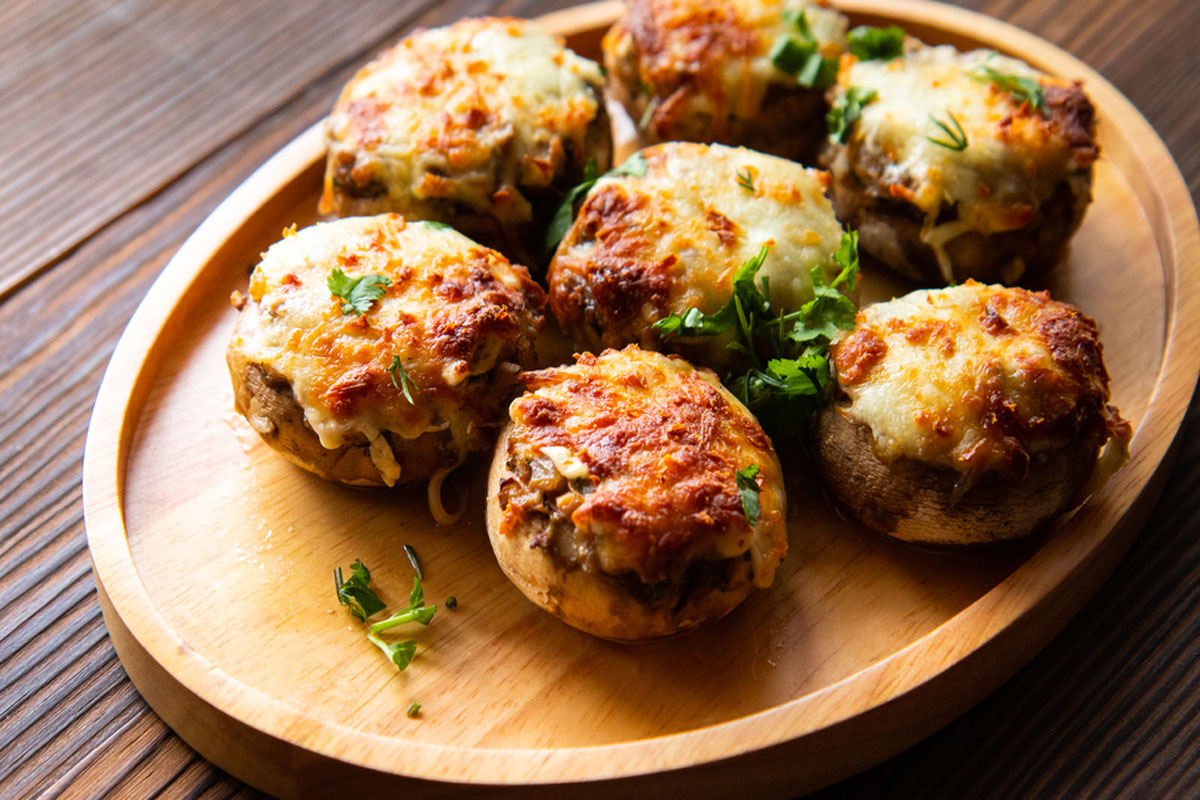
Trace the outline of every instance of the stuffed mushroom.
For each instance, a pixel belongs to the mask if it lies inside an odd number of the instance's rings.
[[[830,144],[822,159],[833,175],[832,198],[840,220],[859,232],[862,249],[904,276],[930,284],[953,284],[969,278],[1009,284],[1052,265],[1081,222],[1091,200],[1092,166],[1098,154],[1094,108],[1079,84],[1042,74],[1021,61],[986,50],[962,53],[949,46],[917,47],[898,59],[864,61],[844,59],[836,87],[831,89]]]
[[[541,251],[542,222],[562,194],[583,178],[586,164],[593,158],[599,171],[607,170],[612,146],[599,66],[564,47],[561,41],[524,19],[465,19],[447,27],[414,32],[361,70],[343,90],[325,127],[328,156],[321,210],[342,216],[396,212],[410,218],[442,221],[526,264]]]
[[[756,587],[768,587],[786,551],[785,496],[780,466],[769,440],[751,414],[706,369],[696,369],[681,359],[631,347],[578,356],[577,364],[522,375],[527,392],[511,403],[511,421],[502,435],[493,460],[488,494],[488,533],[502,570],[530,600],[576,628],[613,640],[641,640],[671,635],[730,612]]]
[[[816,417],[814,451],[834,497],[869,527],[903,540],[933,544],[968,545],[1021,538],[1079,503],[1127,459],[1131,428],[1112,404],[1096,324],[1070,305],[1022,289],[969,283],[943,290],[922,290],[860,311],[854,331],[835,341],[831,349],[839,387],[839,401]]]
[[[237,408],[267,443],[295,463],[327,479],[358,485],[410,484],[443,475],[472,452],[489,449],[499,428],[517,373],[533,364],[534,341],[542,324],[543,293],[524,268],[439,223],[408,222],[396,214],[325,222],[287,235],[267,250],[251,276],[247,297],[237,296],[241,311],[227,353]]]

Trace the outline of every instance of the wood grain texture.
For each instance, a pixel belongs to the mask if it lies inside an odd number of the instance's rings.
[[[171,754],[183,747],[125,683],[103,631],[83,543],[78,481],[84,431],[101,371],[125,322],[159,269],[204,216],[260,162],[325,111],[343,77],[366,52],[344,50],[338,74],[320,74],[268,109],[243,97],[219,110],[240,115],[244,126],[222,136],[185,118],[209,143],[182,160],[123,152],[149,182],[117,203],[106,191],[87,209],[52,215],[63,231],[47,237],[58,243],[39,252],[37,241],[8,261],[31,276],[4,297],[0,319],[0,472],[0,795],[99,796],[109,790],[134,796],[247,797],[255,795],[194,757],[184,765]],[[916,748],[822,795],[828,797],[888,797],[903,794],[942,797],[1079,796],[1190,796],[1200,792],[1194,745],[1199,707],[1196,594],[1200,589],[1200,447],[1194,407],[1176,467],[1155,515],[1113,579],[1042,656],[975,710]],[[1094,2],[981,0],[963,4],[1016,23],[1064,47],[1100,70],[1138,105],[1170,146],[1196,198],[1200,191],[1200,56],[1191,41],[1200,21],[1200,6],[1188,0]],[[80,27],[76,42],[84,49],[101,45],[103,21],[137,7],[131,3],[44,4],[25,1],[4,4],[0,80],[19,109],[33,106],[38,77],[25,66],[49,63],[14,46],[31,35],[58,36],[64,23]],[[109,49],[109,57],[91,63],[92,87],[108,109],[134,104],[128,84],[116,92],[124,61]],[[448,3],[417,22],[435,25],[465,14],[496,10],[527,15],[550,9],[551,3]],[[24,206],[54,191],[94,189],[95,174],[56,173],[57,184],[40,178],[24,188]],[[59,152],[77,145],[66,136],[69,107],[63,104],[38,131],[41,143]],[[29,143],[19,114],[0,119],[0,141]],[[151,125],[151,109],[138,107],[130,125]],[[106,164],[116,157],[112,142],[91,152]],[[305,52],[287,47],[288,58],[304,60]]]

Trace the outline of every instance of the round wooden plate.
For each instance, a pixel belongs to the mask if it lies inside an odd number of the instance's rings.
[[[973,13],[932,3],[844,0],[855,23],[898,23],[923,40],[1008,51],[1051,73],[1082,78],[1098,108],[1103,157],[1097,166],[1094,206],[1047,288],[1098,319],[1117,404],[1136,427],[1132,462],[1068,521],[1034,540],[981,554],[950,555],[907,548],[868,534],[831,511],[798,453],[782,453],[789,476],[791,552],[772,589],[758,593],[727,618],[681,638],[627,647],[582,635],[532,606],[507,582],[493,560],[483,527],[482,468],[462,480],[470,510],[460,525],[442,529],[431,523],[422,491],[362,491],[331,485],[291,466],[262,444],[234,412],[223,352],[235,316],[227,296],[246,283],[247,268],[287,224],[313,222],[322,174],[322,134],[314,127],[270,160],[218,207],[169,264],[132,319],[108,367],[89,430],[84,471],[86,523],[100,596],[114,645],[135,685],[167,723],[214,763],[257,787],[286,796],[418,788],[428,797],[486,787],[557,794],[568,781],[579,795],[701,789],[706,796],[794,795],[840,778],[907,748],[979,700],[1044,646],[1114,568],[1157,497],[1167,457],[1200,371],[1200,234],[1189,194],[1164,145],[1130,103],[1089,67],[1032,35]],[[420,552],[431,603],[455,594],[461,604],[418,631],[419,655],[402,674],[385,660],[335,599],[331,571],[362,557],[388,603],[404,605],[411,579],[403,543]],[[620,4],[600,3],[543,18],[577,49],[593,57]],[[413,699],[424,704],[419,719],[404,714]],[[904,288],[876,281],[876,293]]]

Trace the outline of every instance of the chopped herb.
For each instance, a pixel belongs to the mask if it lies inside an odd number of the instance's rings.
[[[831,85],[837,77],[838,59],[822,57],[820,53],[820,43],[812,32],[803,11],[789,8],[783,12],[783,19],[796,31],[779,37],[773,45],[769,55],[773,66],[796,79],[799,84],[807,88],[823,89]]]
[[[455,596],[450,596],[445,600],[444,604],[447,609],[450,610],[456,609],[458,606],[458,602]]]
[[[589,158],[585,166],[584,181],[570,190],[565,196],[547,229],[543,245],[546,257],[551,257],[570,227],[574,219],[576,203],[587,194],[600,177],[631,176],[640,177],[645,175],[648,168],[644,155],[639,151],[632,156],[621,165],[602,176],[597,176],[597,165],[594,158]]]
[[[759,518],[761,511],[759,499],[759,488],[757,480],[759,469],[757,465],[752,464],[736,472],[736,481],[741,499],[742,508],[747,520],[751,526],[755,525]]]
[[[393,283],[386,275],[372,274],[351,278],[339,268],[334,268],[327,279],[327,286],[333,295],[342,299],[341,312],[345,314],[354,314],[361,317],[368,311],[375,301],[382,297],[386,288]]]
[[[930,119],[945,135],[947,139],[941,139],[930,137],[926,137],[930,142],[954,151],[961,152],[967,148],[968,144],[967,136],[959,121],[952,111],[947,109],[946,113],[954,127],[953,129],[944,122],[930,114]]]
[[[794,76],[804,67],[810,56],[815,53],[815,44],[801,41],[791,36],[777,38],[770,52],[771,63],[779,70],[788,74]]]
[[[433,229],[449,229],[453,230],[452,226],[443,222],[432,220],[424,220],[420,223]]]
[[[393,663],[402,671],[408,667],[414,657],[417,644],[415,640],[407,640],[395,643],[385,642],[373,633],[368,633],[367,638],[387,656],[389,660]]]
[[[795,312],[783,314],[774,313],[769,298],[769,283],[765,278],[756,286],[755,279],[770,249],[764,247],[736,271],[733,282],[733,294],[724,307],[710,315],[692,307],[684,315],[672,314],[653,325],[661,336],[715,336],[734,332],[734,339],[726,346],[747,356],[751,366],[745,373],[727,375],[723,382],[757,417],[771,435],[789,439],[802,433],[811,414],[826,401],[830,376],[827,348],[838,331],[852,329],[857,308],[851,299],[840,293],[839,286],[853,291],[858,273],[857,233],[844,233],[833,261],[842,269],[832,282],[827,283],[820,265],[811,270],[814,298]]]
[[[401,391],[410,404],[415,405],[412,393],[417,388],[415,383],[403,368],[399,355],[394,355],[392,362],[388,370],[391,374],[392,384]]]
[[[860,26],[850,30],[847,36],[850,52],[861,61],[876,60],[889,60],[902,56],[905,37],[904,30],[897,26],[890,26],[883,28],[868,26]]]
[[[334,570],[335,586],[339,603],[347,607],[352,614],[363,621],[385,609],[386,605],[379,598],[373,590],[369,589],[370,573],[361,560],[356,559],[351,566],[352,573],[349,579],[344,580],[340,566]]]
[[[421,563],[412,545],[404,544],[403,549],[416,575],[416,579],[424,580],[424,574]]]
[[[437,606],[425,606],[423,592],[419,578],[414,577],[414,587],[410,596],[409,605],[404,609],[383,620],[370,624],[370,633],[376,634],[403,624],[414,623],[425,625],[429,624],[436,612]]]
[[[413,700],[407,710],[405,715],[410,718],[414,718],[418,716],[421,710],[422,704],[418,701]]]
[[[839,93],[826,117],[827,124],[830,135],[830,140],[836,143],[844,143],[852,126],[861,117],[862,107],[876,99],[877,91],[858,87],[850,87],[846,91]]]
[[[413,622],[428,625],[437,610],[436,606],[425,606],[423,590],[419,578],[415,577],[407,608],[384,620],[371,624],[366,637],[377,647],[401,670],[406,669],[415,654],[416,640],[408,640],[396,643],[388,643],[377,636],[381,632],[400,625]],[[341,567],[335,568],[334,575],[339,602],[348,607],[352,614],[364,621],[387,607],[368,586],[371,578],[369,571],[361,560],[355,560],[351,567],[352,572],[349,579],[344,579]]]
[[[747,167],[744,173],[742,171],[738,171],[736,181],[738,185],[750,192],[755,193],[755,188],[753,180],[753,173],[751,168]]]
[[[1006,92],[1019,104],[1027,103],[1037,112],[1045,117],[1050,116],[1044,90],[1035,78],[1018,76],[1002,72],[983,64],[980,68],[982,74],[975,73],[974,78],[993,84],[1002,91]]]

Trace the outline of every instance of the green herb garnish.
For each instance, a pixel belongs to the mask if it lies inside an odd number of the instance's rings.
[[[597,176],[597,165],[594,158],[589,158],[584,170],[584,181],[567,192],[547,229],[543,244],[546,258],[551,257],[574,220],[576,203],[587,194],[600,177],[630,176],[639,177],[646,175],[648,165],[641,151],[634,154],[621,165],[602,176]]]
[[[415,573],[417,579],[424,580],[424,575],[421,563],[412,545],[404,544],[403,549]]]
[[[450,596],[445,600],[444,604],[447,609],[450,610],[456,609],[458,605],[458,602],[455,596]]]
[[[757,480],[760,468],[752,464],[736,472],[736,482],[739,492],[743,511],[748,522],[752,526],[756,524],[759,518],[761,511],[759,499],[759,488]]]
[[[428,625],[437,610],[437,606],[425,606],[423,589],[419,578],[415,577],[407,608],[383,620],[370,624],[367,635],[368,640],[377,647],[401,670],[406,669],[415,654],[416,640],[408,640],[396,643],[389,643],[380,638],[378,634],[393,627],[412,622]],[[340,567],[334,569],[335,585],[339,602],[346,606],[354,616],[364,621],[384,610],[386,606],[373,591],[368,588],[371,578],[369,570],[360,559],[356,559],[351,566],[351,577],[345,580]],[[405,546],[406,551],[412,549]]]
[[[753,180],[753,173],[750,167],[746,167],[744,174],[742,171],[738,171],[736,180],[737,184],[751,193],[755,193],[755,188]]]
[[[1037,112],[1045,117],[1049,117],[1049,110],[1046,101],[1044,89],[1036,79],[1029,77],[1022,77],[1002,72],[983,64],[980,68],[982,74],[974,74],[975,79],[991,83],[1002,91],[1006,92],[1019,104],[1027,103]]]
[[[947,109],[946,113],[954,127],[952,128],[944,122],[938,119],[931,114],[930,119],[945,135],[947,139],[941,139],[930,137],[926,137],[930,142],[954,151],[961,152],[967,148],[968,144],[967,136],[959,121],[952,111]]]
[[[831,85],[837,77],[838,59],[821,57],[820,44],[813,34],[803,11],[788,8],[783,14],[784,20],[794,29],[794,33],[785,34],[776,40],[770,52],[771,63],[779,70],[794,77],[799,84],[807,88],[823,89]]]
[[[352,278],[338,268],[334,268],[327,279],[327,286],[333,295],[342,299],[341,312],[345,314],[354,314],[361,317],[368,311],[375,301],[382,297],[386,288],[393,283],[386,275],[370,274],[356,278]]]
[[[890,26],[883,28],[868,26],[860,26],[850,30],[847,36],[850,52],[861,61],[876,60],[890,60],[903,55],[905,32],[899,26]]]
[[[877,96],[877,91],[858,87],[850,87],[846,91],[839,93],[826,117],[827,124],[831,141],[838,143],[844,143],[852,126],[861,117],[862,107],[875,100]]]
[[[370,572],[360,559],[356,559],[351,566],[352,572],[350,578],[344,580],[341,568],[337,567],[334,571],[336,593],[340,604],[347,607],[352,614],[363,621],[385,609],[386,605],[379,598],[373,590],[369,589]]]
[[[410,404],[415,405],[412,393],[417,388],[415,383],[403,368],[399,355],[394,355],[390,366],[388,370],[391,374],[391,379],[394,386],[401,391]]]
[[[422,705],[419,701],[412,701],[406,712],[406,716],[410,718],[415,718],[420,712]]]
[[[443,222],[432,220],[421,220],[421,224],[434,229],[449,229],[453,230],[452,226]]]
[[[825,402],[830,376],[827,348],[838,331],[852,329],[857,309],[853,301],[838,290],[842,286],[853,292],[858,272],[857,233],[844,233],[833,260],[842,269],[833,281],[827,283],[820,266],[811,269],[814,298],[793,313],[777,314],[770,304],[768,279],[754,283],[770,249],[764,247],[735,272],[732,295],[724,307],[711,315],[694,308],[682,315],[673,314],[653,325],[663,337],[678,336],[703,337],[734,333],[727,347],[747,356],[751,366],[745,373],[725,375],[724,383],[758,418],[771,435],[790,439],[802,432],[811,414]]]

